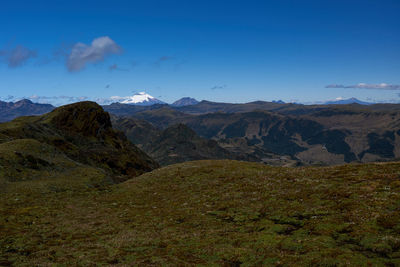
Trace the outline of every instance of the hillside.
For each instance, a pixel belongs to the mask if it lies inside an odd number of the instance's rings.
[[[399,163],[394,163],[292,168],[270,167],[261,164],[232,161],[196,161],[161,168],[117,185],[80,191],[58,191],[47,193],[17,191],[0,194],[0,265],[87,265],[196,266],[397,266],[400,262],[400,213],[398,207],[400,202]]]
[[[177,100],[171,104],[171,106],[180,107],[186,106],[195,105],[199,103],[200,102],[195,99],[190,97],[184,97],[178,100]]]
[[[146,142],[143,146],[143,150],[145,151],[162,165],[177,163],[188,161],[204,159],[245,159],[250,160],[244,155],[236,155],[220,147],[216,141],[212,140],[208,140],[200,137],[190,128],[183,124],[178,124],[169,127],[161,132],[160,131],[159,135],[150,142]]]
[[[216,141],[203,138],[197,135],[194,131],[184,124],[175,124],[163,130],[156,128],[149,122],[137,119],[113,117],[112,121],[114,128],[124,132],[129,140],[145,152],[162,165],[166,165],[188,161],[204,159],[235,159],[251,161],[257,161],[257,158],[244,154],[230,152],[218,145]]]
[[[342,164],[348,162],[367,162],[395,160],[400,157],[400,112],[392,110],[371,110],[370,106],[348,105],[319,108],[304,107],[306,110],[298,109],[286,110],[289,114],[259,110],[248,112],[227,113],[223,112],[210,113],[197,115],[180,112],[168,107],[135,113],[131,117],[146,121],[161,129],[179,123],[185,124],[203,138],[216,140],[220,146],[232,152],[241,154],[250,155],[261,161],[271,163],[287,164],[287,160],[281,161],[280,157],[287,157],[291,160],[306,164]]]
[[[127,179],[158,167],[158,164],[126,139],[123,133],[112,130],[109,114],[94,102],[81,102],[58,108],[47,114],[41,116],[21,117],[10,122],[0,124],[0,181],[3,185],[12,186],[13,182],[21,180],[46,179],[53,177],[64,177],[68,180],[68,175],[79,176],[86,181],[87,172],[92,173],[94,178],[102,176],[109,181],[116,182]]]

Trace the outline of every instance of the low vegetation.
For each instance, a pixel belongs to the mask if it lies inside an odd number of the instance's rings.
[[[197,161],[167,166],[116,185],[103,184],[96,186],[84,183],[78,189],[71,181],[80,181],[83,172],[72,173],[63,180],[63,190],[54,190],[54,180],[31,179],[8,182],[20,186],[10,187],[0,195],[0,265],[36,266],[65,265],[69,266],[106,265],[123,266],[127,265],[174,266],[200,265],[207,266],[400,266],[400,163],[365,164],[328,167],[303,167],[297,168],[271,167],[256,163],[222,160],[218,161]],[[34,189],[34,185],[41,181],[42,187]]]

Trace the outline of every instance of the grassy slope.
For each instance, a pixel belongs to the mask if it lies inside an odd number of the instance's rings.
[[[334,266],[339,265],[359,266],[391,264],[400,265],[400,163],[382,164],[350,165],[319,168],[292,168],[270,167],[258,164],[233,161],[198,161],[174,165],[159,169],[118,185],[99,188],[64,189],[60,191],[35,191],[30,189],[34,181],[24,181],[25,186],[0,195],[0,265],[10,264],[31,266],[55,263],[70,265],[114,264],[119,265],[219,265],[236,266],[242,262],[245,266],[264,265],[290,266],[307,265]]]
[[[70,189],[80,189],[86,187],[103,186],[113,182],[110,176],[102,169],[82,164],[72,160],[53,146],[43,143],[33,139],[18,139],[0,144],[0,194],[10,191],[15,192],[29,188],[30,191],[39,191],[43,192],[54,191],[60,191]]]

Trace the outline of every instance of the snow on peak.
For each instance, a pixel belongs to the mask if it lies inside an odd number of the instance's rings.
[[[135,104],[139,103],[148,102],[155,99],[154,97],[150,95],[145,93],[146,92],[141,92],[137,93],[132,96],[129,97],[120,103],[127,104]]]
[[[124,101],[120,101],[120,103],[125,104],[145,105],[159,104],[163,103],[163,102],[150,95],[145,92],[138,92],[132,96],[124,97]]]

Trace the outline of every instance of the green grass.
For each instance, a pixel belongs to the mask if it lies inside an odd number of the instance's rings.
[[[52,191],[79,190],[86,187],[102,186],[113,183],[111,179],[103,170],[86,165],[81,164],[72,160],[55,148],[47,144],[39,142],[33,139],[19,139],[0,144],[0,193],[11,192],[39,191],[41,192]]]
[[[72,188],[65,190],[29,190],[30,186],[42,179],[14,183],[24,183],[24,187],[13,188],[0,195],[0,265],[37,266],[58,265],[62,266],[115,265],[186,266],[190,265],[209,266],[317,266],[400,266],[400,163],[374,164],[295,168],[271,167],[259,164],[225,160],[221,161],[196,161],[164,167],[117,185],[107,186]]]

